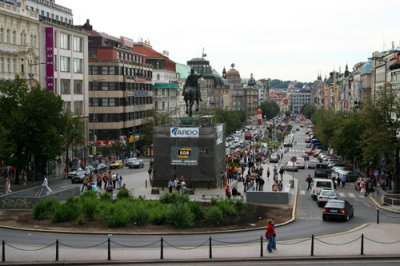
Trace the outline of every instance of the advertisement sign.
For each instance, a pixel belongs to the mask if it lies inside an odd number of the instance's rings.
[[[45,30],[45,38],[46,54],[46,78],[47,90],[50,92],[54,92],[54,40],[54,36],[53,28],[51,27],[46,27]]]
[[[222,143],[223,141],[223,125],[218,125],[216,128],[216,135],[217,135],[216,139],[216,143],[217,145]]]
[[[173,138],[199,138],[199,128],[197,127],[171,127],[170,130],[170,137]]]
[[[198,147],[178,147],[174,146],[176,147],[171,147],[171,164],[174,165],[194,166],[198,166],[198,162],[199,152]]]

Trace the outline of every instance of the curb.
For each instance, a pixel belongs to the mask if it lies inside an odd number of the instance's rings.
[[[368,194],[368,199],[372,204],[373,205],[377,208],[380,209],[393,213],[400,214],[400,211],[394,210],[389,208],[382,205],[378,202],[377,201],[373,196],[369,195]]]

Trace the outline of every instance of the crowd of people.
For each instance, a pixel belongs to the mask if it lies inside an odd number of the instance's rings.
[[[122,184],[122,176],[117,172],[107,171],[109,172],[99,171],[96,173],[90,172],[89,175],[88,175],[84,178],[82,187],[81,192],[83,192],[86,190],[99,190],[103,189],[109,192],[113,192],[112,191],[121,189],[126,188],[126,184]]]

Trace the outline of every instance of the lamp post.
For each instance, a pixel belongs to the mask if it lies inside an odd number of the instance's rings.
[[[32,66],[47,64],[43,62],[36,63],[32,63],[32,61],[30,60],[28,61],[29,69],[29,85],[31,89],[32,87],[33,80],[34,76],[34,73],[32,73]]]

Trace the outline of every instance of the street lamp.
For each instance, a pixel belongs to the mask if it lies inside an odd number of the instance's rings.
[[[32,61],[30,60],[28,61],[29,69],[29,85],[31,89],[32,87],[33,80],[34,76],[34,73],[32,73],[32,66],[47,64],[43,62],[36,63],[32,63]]]

